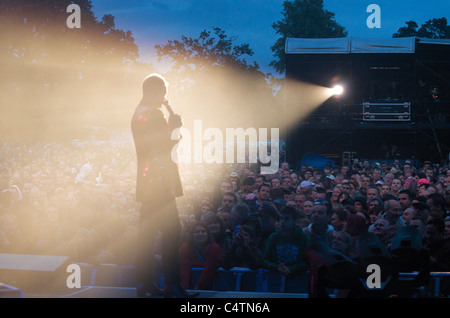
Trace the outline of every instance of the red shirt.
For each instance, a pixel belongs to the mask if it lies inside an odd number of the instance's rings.
[[[191,268],[203,268],[202,272],[193,289],[202,290],[207,290],[212,288],[213,283],[217,269],[219,268],[222,257],[220,246],[216,243],[212,241],[207,247],[200,251],[198,251],[198,255],[192,246],[188,243],[183,243],[179,249],[180,281],[184,288],[190,289],[190,280]]]

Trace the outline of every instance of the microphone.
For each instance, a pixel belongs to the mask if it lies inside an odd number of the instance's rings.
[[[168,100],[165,100],[163,103],[171,116],[175,114],[174,113],[170,105]]]
[[[168,100],[165,100],[163,103],[168,111],[170,115],[169,122],[172,122],[173,127],[178,128],[182,126],[182,120],[180,116],[175,114],[172,109],[170,105]],[[180,138],[181,140],[181,135]]]

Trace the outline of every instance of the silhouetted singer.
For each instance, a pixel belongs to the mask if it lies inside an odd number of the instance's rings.
[[[136,264],[137,276],[137,295],[142,298],[149,294],[153,296],[178,297],[187,297],[196,296],[187,293],[181,285],[179,279],[179,270],[178,253],[180,244],[181,226],[175,199],[183,194],[181,182],[177,164],[171,158],[171,150],[178,141],[170,139],[172,131],[182,125],[181,117],[171,112],[167,122],[161,108],[166,101],[167,89],[167,83],[163,77],[157,74],[150,74],[143,82],[143,97],[132,118],[131,127],[136,150],[137,164],[136,200],[141,203],[138,248],[138,259]],[[161,268],[164,276],[165,287],[162,291],[154,282],[157,263],[154,249],[160,232],[160,244],[162,260]]]

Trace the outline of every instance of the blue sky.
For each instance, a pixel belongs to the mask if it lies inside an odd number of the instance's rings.
[[[161,72],[165,72],[165,66],[157,64],[154,46],[158,44],[166,44],[168,40],[179,40],[184,35],[196,38],[204,28],[210,30],[212,26],[221,28],[230,36],[238,36],[236,44],[248,43],[255,53],[249,61],[255,60],[264,72],[274,72],[267,66],[273,58],[271,48],[278,37],[272,27],[273,23],[280,20],[283,0],[103,0],[92,0],[94,12],[98,18],[109,13],[115,16],[116,27],[133,32],[136,42],[140,50],[141,60],[151,62]],[[400,27],[404,26],[406,21],[413,20],[420,25],[429,19],[438,18],[445,16],[450,24],[450,0],[324,0],[325,9],[335,13],[335,18],[338,23],[345,27],[351,37],[390,38]],[[370,14],[365,11],[370,4],[376,4],[380,7],[381,17],[381,28],[376,29],[367,28],[366,21]]]

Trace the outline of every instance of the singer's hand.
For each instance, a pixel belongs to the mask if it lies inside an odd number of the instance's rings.
[[[171,129],[174,129],[182,127],[183,122],[181,116],[176,114],[172,114],[174,115],[170,115],[168,123]]]

